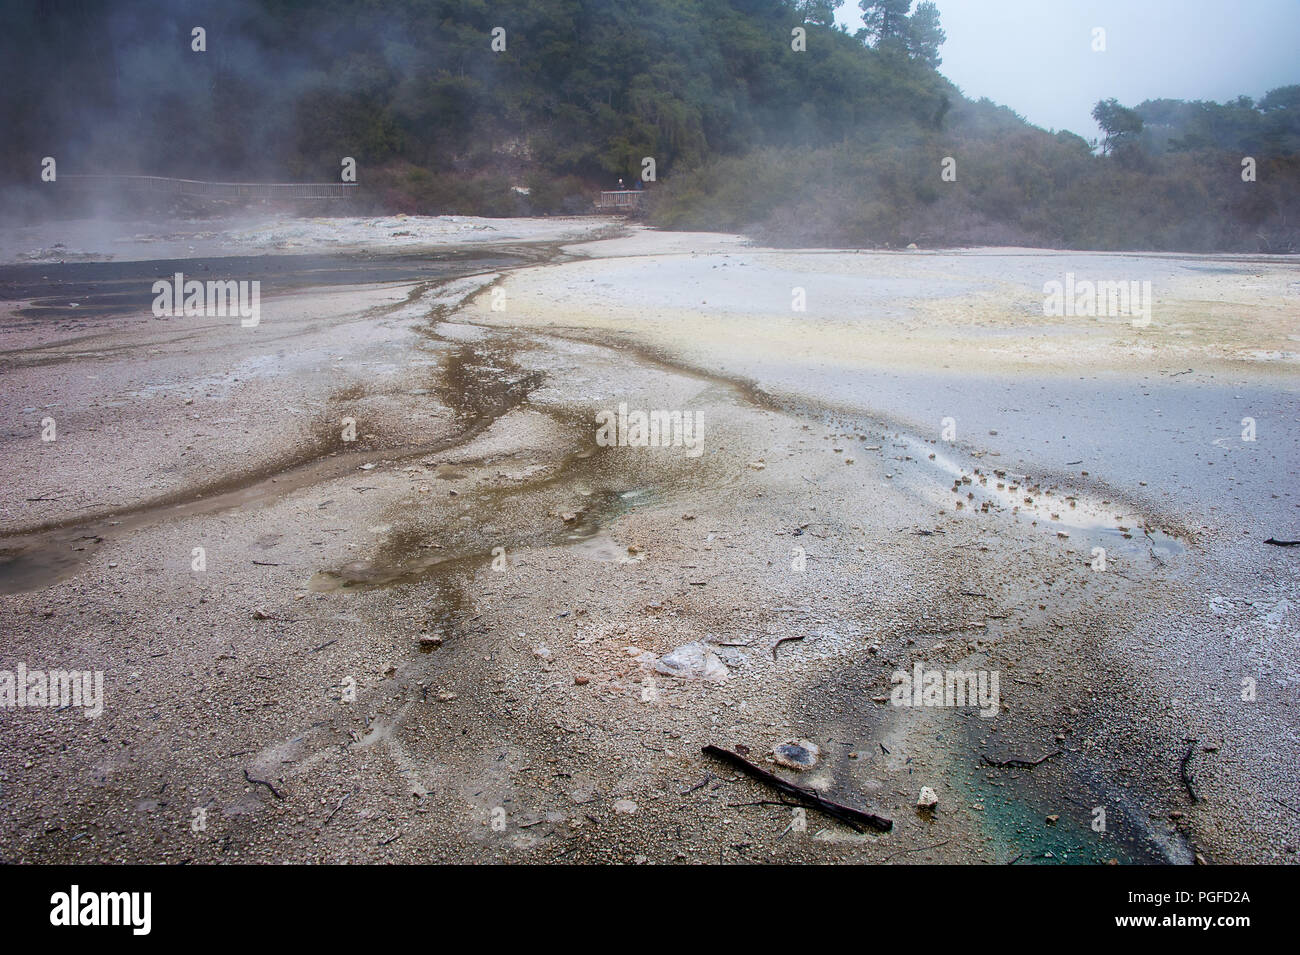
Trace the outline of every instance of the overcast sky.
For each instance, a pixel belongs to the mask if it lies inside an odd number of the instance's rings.
[[[1069,129],[1091,139],[1099,133],[1089,114],[1097,100],[1113,97],[1128,106],[1153,98],[1225,100],[1244,94],[1257,99],[1269,89],[1300,82],[1300,0],[935,0],[948,39],[941,49],[941,71],[972,100],[985,96],[1045,128]],[[846,0],[838,15],[852,32],[862,26],[857,0]],[[1092,28],[1106,29],[1106,52],[1092,51]]]

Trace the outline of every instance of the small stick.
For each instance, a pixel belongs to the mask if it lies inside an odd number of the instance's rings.
[[[684,796],[694,792],[704,787],[715,778],[712,774],[706,774],[704,779],[695,785],[679,793],[680,796]]]
[[[322,828],[327,827],[338,812],[348,800],[352,794],[348,793],[343,797],[333,811],[329,815],[322,825]]]
[[[982,760],[990,766],[998,768],[1032,768],[1060,754],[1062,750],[1058,749],[1047,753],[1034,760],[1028,760],[1016,758],[1011,758],[1003,760],[994,760],[985,754],[981,754]]]
[[[1196,805],[1200,800],[1194,788],[1192,779],[1189,772],[1189,766],[1193,757],[1195,748],[1199,740],[1192,740],[1185,755],[1180,762],[1180,778],[1186,789],[1192,803]]]
[[[1282,547],[1289,547],[1300,546],[1300,541],[1294,540],[1280,540],[1270,537],[1264,541],[1264,543]]]
[[[258,784],[265,786],[269,789],[275,798],[280,799],[284,798],[282,794],[268,781],[252,778],[247,769],[243,770],[246,780],[251,783]]]
[[[775,663],[777,657],[777,648],[785,642],[803,641],[807,635],[799,635],[797,636],[780,637],[774,644],[772,648],[772,657]]]
[[[732,765],[751,777],[801,801],[844,823],[857,832],[862,832],[861,823],[879,831],[890,831],[893,825],[890,819],[829,800],[813,790],[793,784],[763,769],[733,752],[711,745],[707,745],[701,750],[706,754]]]

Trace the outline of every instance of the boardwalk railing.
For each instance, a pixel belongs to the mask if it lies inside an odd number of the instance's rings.
[[[617,190],[613,191],[602,191],[595,205],[596,209],[600,211],[627,212],[629,213],[641,211],[642,205],[644,190]]]
[[[123,189],[159,195],[173,195],[228,199],[248,198],[253,199],[321,199],[350,198],[356,195],[357,183],[243,183],[198,181],[163,177],[114,175],[60,175],[57,182],[67,182],[73,185]]]

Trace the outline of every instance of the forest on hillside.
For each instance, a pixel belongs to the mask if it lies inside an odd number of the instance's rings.
[[[343,156],[356,159],[366,211],[516,215],[588,212],[595,190],[642,176],[644,158],[653,157],[651,220],[668,228],[733,228],[770,242],[864,247],[1006,243],[1086,248],[1285,250],[1300,244],[1300,85],[1224,104],[1159,100],[1126,107],[1111,100],[1097,104],[1103,142],[1034,127],[1003,106],[968,99],[942,75],[943,27],[933,2],[862,0],[866,27],[853,35],[833,22],[837,0],[524,0],[504,5],[478,0],[141,0],[110,5],[88,0],[19,0],[0,9],[0,34],[26,40],[7,54],[9,80],[0,96],[5,133],[0,149],[11,182],[34,181],[43,156],[56,156],[64,173],[117,173],[228,180],[336,181]],[[33,213],[41,196],[9,187],[2,199],[12,214]],[[1242,178],[1245,157],[1253,159],[1254,181]],[[203,28],[203,50],[195,50],[194,28]]]

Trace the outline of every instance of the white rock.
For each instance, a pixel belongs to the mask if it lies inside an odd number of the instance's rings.
[[[917,807],[924,810],[934,810],[937,806],[939,800],[935,790],[927,786],[923,786],[920,791]]]
[[[724,682],[730,675],[727,667],[713,650],[702,642],[695,642],[678,648],[660,658],[654,665],[654,670],[659,673],[683,679],[701,679],[713,682]]]

